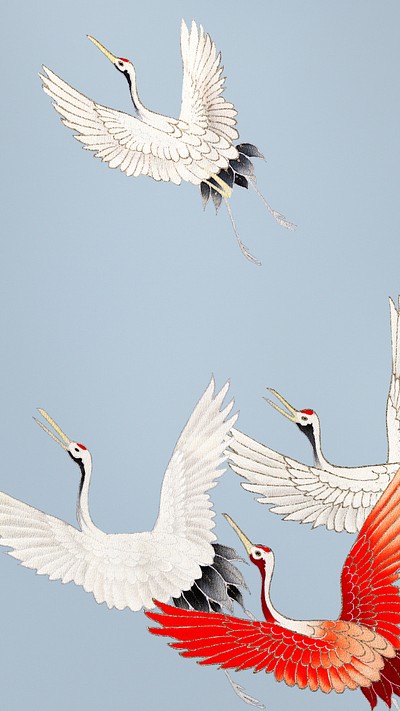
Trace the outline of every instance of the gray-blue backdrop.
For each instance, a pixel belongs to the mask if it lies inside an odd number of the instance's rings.
[[[299,407],[313,407],[321,416],[326,454],[336,464],[378,463],[386,459],[385,407],[390,367],[388,296],[400,293],[399,246],[399,2],[290,0],[221,4],[207,1],[132,2],[24,0],[2,10],[2,193],[1,300],[2,366],[1,489],[46,511],[74,523],[78,469],[31,420],[37,406],[46,408],[71,437],[88,445],[95,458],[90,510],[97,525],[112,533],[151,528],[157,513],[160,483],[175,441],[213,371],[219,386],[228,378],[240,412],[240,428],[274,448],[310,462],[310,448],[298,430],[263,403],[264,387],[273,386]],[[10,711],[122,711],[243,709],[220,672],[184,659],[147,633],[143,613],[109,611],[78,587],[49,581],[1,556],[1,707]],[[36,76],[42,61],[85,94],[109,106],[131,110],[126,83],[85,37],[88,32],[136,64],[140,96],[146,105],[171,116],[179,113],[181,85],[180,18],[201,22],[222,51],[227,77],[227,98],[236,104],[241,140],[253,141],[264,151],[268,161],[257,165],[258,183],[273,205],[300,226],[295,234],[276,226],[254,193],[237,190],[231,202],[243,240],[264,263],[261,269],[250,264],[240,255],[224,208],[216,218],[211,206],[203,213],[198,189],[186,183],[179,188],[145,178],[129,179],[82,151],[53,109]],[[303,618],[336,617],[340,608],[339,571],[354,538],[281,521],[241,489],[236,475],[228,471],[214,493],[219,540],[237,546],[234,535],[219,513],[228,510],[254,540],[273,547],[278,561],[272,591],[274,604],[286,615]],[[367,709],[360,691],[327,697],[278,684],[271,675],[243,673],[236,677],[271,710]],[[247,605],[260,617],[258,572],[245,568],[251,592]]]

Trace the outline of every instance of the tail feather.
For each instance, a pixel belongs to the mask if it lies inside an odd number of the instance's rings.
[[[179,598],[173,598],[173,602],[176,607],[183,609],[211,612],[222,612],[223,607],[233,612],[233,601],[244,607],[243,599],[239,587],[247,587],[241,572],[233,565],[232,560],[243,560],[233,549],[219,544],[213,544],[215,555],[213,563],[208,566],[202,566],[202,577],[196,580],[191,589],[182,593]]]
[[[397,650],[396,658],[386,659],[384,666],[380,674],[380,680],[372,683],[370,687],[360,687],[363,694],[369,702],[372,710],[377,704],[378,696],[390,709],[395,699],[392,699],[393,695],[400,696],[400,650]]]
[[[254,177],[254,167],[250,157],[265,158],[254,144],[244,143],[236,146],[239,153],[238,159],[230,159],[228,168],[220,171],[217,175],[232,189],[234,185],[248,189],[248,177]],[[218,190],[213,190],[212,183],[218,187],[214,180],[211,176],[206,183],[204,181],[200,184],[203,206],[205,208],[211,196],[217,212],[221,203],[221,196]]]
[[[250,159],[254,157],[264,159],[264,157],[257,147],[249,143],[242,143],[236,145],[238,153],[238,157],[234,159],[230,159],[228,168],[220,170],[217,176],[211,176],[200,184],[201,195],[204,210],[211,196],[217,214],[223,198],[227,207],[229,216],[239,247],[246,258],[253,263],[258,265],[262,264],[251,253],[244,243],[240,239],[229,204],[227,199],[230,195],[235,184],[248,190],[249,182],[259,196],[270,213],[279,225],[291,230],[295,229],[295,225],[287,220],[282,214],[275,210],[274,211],[259,190],[257,186],[253,163]],[[216,178],[223,181],[222,186],[226,185],[227,193],[221,192],[221,186],[217,184]]]

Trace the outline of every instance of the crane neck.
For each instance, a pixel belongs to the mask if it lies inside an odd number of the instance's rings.
[[[281,615],[274,607],[271,601],[270,592],[270,588],[274,570],[274,557],[271,551],[270,559],[264,566],[260,567],[260,571],[262,578],[262,582],[261,599],[262,609],[266,622],[271,624],[275,624],[295,632],[309,636],[315,636],[315,627],[321,623],[319,621],[305,620],[295,620]]]
[[[298,425],[300,429],[310,442],[313,450],[314,460],[314,465],[320,468],[324,468],[328,463],[323,454],[322,450],[321,439],[321,435],[319,421],[317,421],[312,424],[308,424],[304,426]]]
[[[274,568],[274,560],[272,552],[271,554],[271,561],[260,567],[260,571],[262,579],[261,600],[262,610],[266,621],[271,623],[278,622],[278,618],[281,617],[272,604],[270,596],[270,589]]]
[[[272,576],[272,571],[268,577],[268,575],[265,569],[262,569],[261,572],[262,579],[261,600],[262,610],[266,621],[272,623],[277,621],[276,612],[272,604],[270,596],[270,587]]]
[[[145,107],[140,100],[137,89],[136,76],[135,69],[131,63],[124,71],[123,73],[128,83],[128,84],[135,113],[139,118],[143,118],[146,111]]]
[[[97,529],[91,518],[89,510],[89,490],[92,471],[92,464],[87,462],[78,462],[81,473],[77,502],[76,515],[77,513],[77,519],[82,531],[86,531],[90,530],[93,531]]]

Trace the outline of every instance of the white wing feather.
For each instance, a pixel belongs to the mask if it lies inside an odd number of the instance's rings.
[[[238,138],[239,134],[235,128],[237,112],[232,103],[226,101],[222,96],[224,90],[225,78],[221,76],[223,71],[221,64],[221,55],[217,53],[215,45],[208,34],[204,33],[202,26],[198,29],[193,20],[190,32],[182,20],[181,33],[181,49],[183,65],[183,77],[182,100],[180,120],[184,121],[190,126],[201,127],[208,132],[211,141],[215,144],[215,135],[225,139],[229,143]]]
[[[171,118],[143,108],[141,118],[103,106],[90,99],[72,87],[43,65],[44,75],[40,74],[44,91],[54,100],[53,105],[67,127],[77,132],[74,137],[112,168],[118,168],[129,176],[147,175],[158,181],[170,181],[178,185],[184,180],[197,185],[212,174],[228,166],[229,159],[238,157],[238,153],[232,142],[239,136],[234,127],[236,111],[233,106],[222,97],[224,81],[221,77],[220,56],[216,57],[215,45],[200,27],[200,34],[193,22],[190,35],[183,22],[182,29],[182,53],[184,68],[182,106],[180,119]]]
[[[400,296],[398,296],[398,308],[391,299],[389,299],[390,309],[391,331],[392,355],[392,370],[391,379],[387,403],[387,410],[386,414],[387,418],[388,456],[388,462],[400,462]]]
[[[216,480],[223,472],[219,465],[227,459],[223,454],[229,440],[229,431],[237,417],[226,418],[232,407],[232,402],[221,413],[220,408],[228,386],[214,397],[214,384],[212,380],[209,386],[194,410],[177,444],[166,472],[161,494],[160,511],[153,531],[129,534],[106,534],[99,530],[82,532],[67,523],[0,492],[0,544],[12,548],[8,553],[27,567],[66,583],[72,581],[94,595],[97,602],[121,609],[127,607],[135,611],[143,607],[153,607],[153,598],[163,601],[180,596],[181,592],[190,589],[195,579],[201,576],[201,565],[211,563],[213,559],[212,534],[214,512],[207,491],[216,484]]]
[[[242,484],[243,488],[258,495],[257,501],[271,506],[270,510],[283,516],[284,520],[292,520],[304,523],[312,523],[313,527],[324,525],[330,530],[341,531],[345,530],[350,533],[360,530],[367,516],[393,477],[398,468],[398,464],[380,465],[350,468],[342,467],[334,467],[330,470],[318,468],[306,465],[272,450],[235,429],[232,430],[233,440],[230,445],[229,464],[234,471],[248,481]]]

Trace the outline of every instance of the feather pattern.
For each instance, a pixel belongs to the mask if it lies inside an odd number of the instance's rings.
[[[48,68],[43,67],[44,73],[39,75],[45,92],[53,99],[53,106],[60,115],[64,125],[76,132],[74,137],[111,168],[118,168],[128,176],[146,175],[158,181],[172,182],[179,185],[182,180],[198,185],[210,175],[228,167],[229,160],[237,158],[238,152],[232,142],[238,138],[238,131],[234,128],[236,111],[233,105],[223,98],[224,81],[220,64],[221,58],[209,36],[192,21],[190,32],[183,21],[180,35],[183,66],[183,82],[181,112],[179,119],[161,115],[144,107],[137,96],[134,66],[130,64],[129,82],[136,109],[137,117],[102,105],[90,99],[69,85]]]
[[[392,355],[392,367],[390,387],[388,395],[386,417],[388,445],[388,462],[400,462],[400,297],[399,295],[397,308],[392,299],[389,299],[390,311]]]
[[[22,565],[64,583],[72,581],[93,594],[97,602],[121,609],[128,607],[133,610],[153,606],[152,598],[167,600],[171,597],[177,598],[202,577],[202,567],[215,563],[216,557],[213,511],[209,493],[225,470],[221,467],[226,459],[224,451],[230,440],[229,432],[236,419],[236,415],[230,416],[233,400],[224,408],[222,404],[228,389],[228,383],[216,394],[213,378],[196,406],[175,447],[162,484],[159,515],[152,531],[128,534],[106,534],[91,523],[78,529],[59,519],[34,508],[0,491],[0,544],[10,548],[9,555],[21,561]],[[225,604],[230,577],[223,588],[223,598],[216,601]],[[240,573],[236,571],[239,577],[234,583],[242,584]]]
[[[307,434],[307,429],[301,425],[303,413],[312,414],[312,424],[308,424],[306,428],[312,428],[312,436],[308,435],[313,445],[316,464],[313,468],[270,449],[237,430],[233,431],[234,441],[231,445],[230,464],[232,469],[247,481],[241,485],[247,490],[258,495],[257,501],[271,506],[270,510],[283,516],[285,520],[294,520],[304,523],[312,523],[313,527],[325,525],[329,530],[355,532],[360,530],[373,507],[392,480],[400,464],[400,296],[397,305],[389,299],[390,310],[392,357],[392,368],[386,415],[388,446],[388,463],[355,467],[334,466],[327,461],[322,452],[319,417],[312,411],[299,411],[291,407],[293,420]],[[273,391],[285,403],[280,395]]]
[[[266,621],[245,620],[226,615],[176,609],[160,602],[156,604],[160,611],[146,613],[149,618],[162,626],[148,630],[155,635],[171,637],[178,641],[169,644],[186,657],[201,657],[200,665],[216,664],[225,669],[264,671],[273,673],[278,681],[328,693],[333,690],[339,693],[360,687],[373,709],[379,696],[390,708],[393,694],[400,694],[400,596],[398,586],[400,566],[400,469],[367,518],[344,564],[341,578],[342,608],[340,618],[336,620],[309,621],[291,620],[277,613],[270,602],[269,590],[273,572],[274,561],[271,549],[247,543],[250,559],[259,567],[263,580],[262,602]]]
[[[269,505],[271,511],[280,515],[286,520],[293,520],[303,523],[311,523],[313,527],[324,525],[330,530],[354,532],[360,529],[366,518],[381,495],[392,479],[398,467],[394,464],[346,468],[327,465],[324,469],[304,464],[270,449],[234,428],[233,439],[230,446],[229,463],[232,469],[246,480],[242,485],[244,489],[257,495],[257,501]]]

